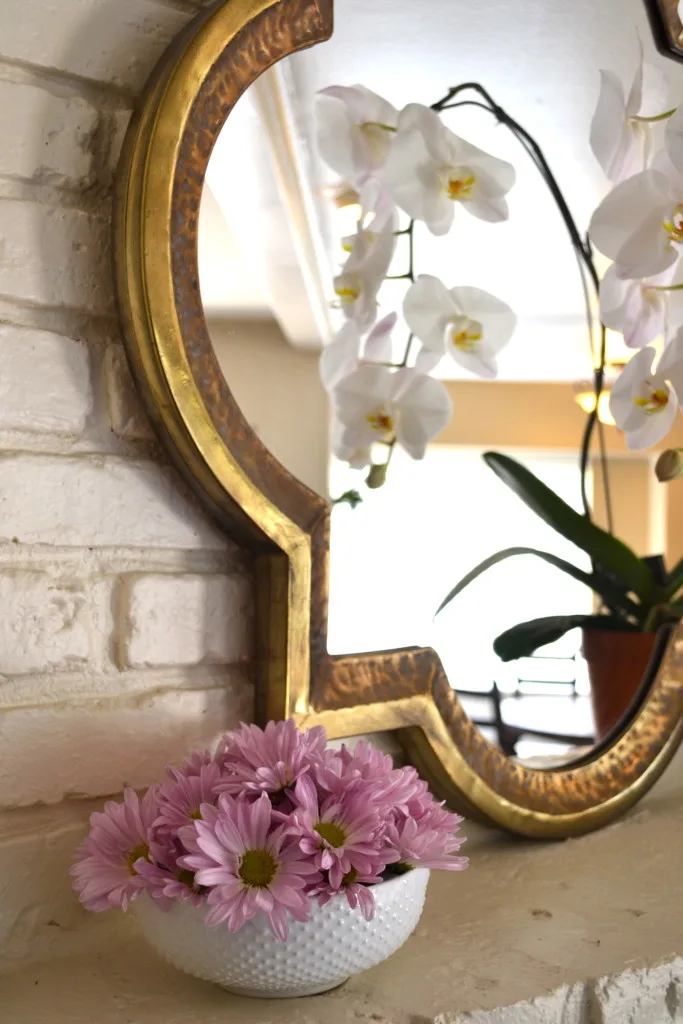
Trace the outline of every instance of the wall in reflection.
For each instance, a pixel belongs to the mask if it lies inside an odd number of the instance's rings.
[[[213,317],[208,320],[208,328],[221,369],[238,401],[243,413],[261,440],[292,474],[320,494],[328,494],[329,452],[329,417],[327,396],[321,384],[318,369],[319,354],[310,350],[296,349],[289,344],[274,320],[241,320]]]

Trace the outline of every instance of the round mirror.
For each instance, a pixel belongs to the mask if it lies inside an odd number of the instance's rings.
[[[592,213],[610,189],[591,126],[598,102],[602,67],[629,84],[640,64],[635,28],[644,33],[644,13],[634,4],[630,20],[615,0],[592,16],[548,2],[524,18],[508,4],[490,0],[483,8],[429,0],[416,22],[411,4],[380,13],[375,5],[336,0],[336,32],[329,42],[286,59],[256,82],[240,99],[215,142],[203,190],[199,235],[200,285],[211,342],[230,389],[253,430],[294,477],[335,503],[332,516],[328,650],[338,655],[418,645],[435,649],[469,718],[506,754],[534,765],[562,764],[583,756],[623,724],[653,653],[659,619],[648,622],[610,604],[608,589],[586,585],[604,566],[593,567],[591,543],[578,547],[572,522],[564,530],[497,475],[481,456],[492,450],[512,457],[568,507],[607,529],[640,555],[677,554],[683,540],[658,496],[649,452],[630,451],[609,412],[607,375],[587,466],[580,469],[588,406],[595,402],[592,372],[599,350],[599,325],[586,315],[586,258],[577,262],[566,221],[584,238]],[[420,439],[412,446],[388,426],[360,459],[341,435],[351,435],[347,413],[372,370],[397,380],[404,366],[435,389],[411,414]],[[386,249],[370,311],[354,295],[354,257],[366,242]],[[499,649],[512,628],[536,620],[546,622],[519,658]],[[435,613],[459,581],[498,551],[508,552],[453,598],[435,619]],[[454,171],[448,175],[423,140],[440,126],[443,153],[451,146]],[[631,354],[620,334],[611,331],[606,360],[618,369]],[[459,78],[483,86],[454,91],[452,39],[458,37]],[[435,172],[434,188],[419,194],[419,175]],[[366,421],[386,414],[386,405],[364,413]],[[538,142],[548,172],[528,147]],[[362,341],[343,350],[345,331]],[[417,128],[406,128],[410,108]]]

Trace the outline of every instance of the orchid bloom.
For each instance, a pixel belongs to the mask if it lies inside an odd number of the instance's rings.
[[[396,243],[395,229],[396,223],[395,210],[380,219],[380,224],[376,227],[374,219],[369,228],[365,228],[360,220],[356,235],[346,241],[350,254],[341,272],[334,280],[334,289],[346,318],[355,322],[360,332],[370,328],[377,316],[377,293],[386,276],[393,256]]]
[[[497,375],[496,354],[508,343],[515,329],[516,318],[509,306],[489,293],[473,287],[461,287],[449,289],[438,279],[429,275],[421,275],[410,287],[404,299],[403,313],[409,328],[422,342],[425,352],[418,357],[418,368],[429,370],[446,354],[460,365],[478,376],[491,379]]]
[[[606,176],[613,182],[617,183],[644,169],[647,144],[650,130],[648,124],[639,120],[643,98],[643,59],[641,46],[639,65],[627,97],[622,83],[613,71],[600,70],[601,84],[599,98],[591,126],[590,137],[591,147]]]
[[[336,418],[332,422],[330,433],[330,447],[335,458],[348,464],[349,468],[356,470],[363,470],[372,465],[372,450],[370,444],[362,445],[353,445],[345,444],[343,440],[346,427]]]
[[[352,87],[332,86],[318,92],[317,107],[318,143],[321,156],[330,168],[355,185],[362,184],[384,166],[392,144],[398,117],[396,109],[384,99],[360,84]]]
[[[325,347],[320,358],[320,374],[323,385],[328,392],[333,392],[340,381],[357,369],[361,362],[388,363],[392,358],[391,333],[397,321],[397,313],[390,313],[376,324],[363,343],[357,325],[352,321],[346,322],[330,344]]]
[[[618,185],[605,198],[594,213],[590,223],[589,234],[596,247],[617,264],[616,274],[623,279],[641,279],[655,276],[665,271],[678,260],[680,253],[679,247],[683,241],[683,176],[672,167],[665,170],[653,168],[637,174]]]
[[[683,330],[680,330],[664,351],[655,372],[651,372],[656,350],[650,346],[642,349],[628,362],[611,391],[610,409],[616,423],[625,433],[628,447],[637,451],[653,446],[663,439],[672,427],[678,407],[683,397]]]
[[[662,273],[677,261],[683,241],[683,106],[668,119],[665,137],[665,149],[654,159],[652,167],[618,184],[605,198],[593,214],[589,229],[590,238],[599,250],[617,263],[617,276],[627,279],[648,278]]]
[[[681,301],[675,299],[681,292],[665,290],[671,279],[675,268],[671,268],[663,274],[646,280],[626,280],[619,277],[616,265],[612,265],[603,278],[600,287],[600,320],[606,327],[621,333],[628,348],[641,348],[665,332],[665,328],[675,322],[681,322]]]
[[[423,459],[428,441],[440,432],[450,420],[452,408],[448,393],[442,382],[408,368],[395,371],[382,366],[366,364],[340,382],[334,393],[335,415],[341,425],[341,444],[351,449],[366,448],[376,442],[390,443],[395,439],[413,459]]]
[[[515,172],[513,166],[488,154],[455,135],[443,123],[436,112],[420,104],[410,104],[401,111],[398,121],[398,130],[389,154],[385,171],[386,179],[396,204],[415,220],[423,221],[434,235],[445,235],[452,225],[456,202],[460,202],[472,215],[487,221],[501,221],[508,217],[506,194],[514,184]]]

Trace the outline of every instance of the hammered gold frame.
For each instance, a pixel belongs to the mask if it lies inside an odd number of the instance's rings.
[[[679,61],[683,61],[683,27],[678,12],[678,0],[644,0],[653,36],[658,50],[663,54]]]
[[[332,738],[394,730],[410,758],[453,807],[506,829],[531,836],[558,837],[588,831],[611,820],[638,800],[662,772],[683,737],[683,630],[668,645],[647,695],[620,736],[584,762],[556,771],[533,770],[508,759],[479,733],[463,712],[435,652],[426,648],[331,658],[326,647],[329,505],[290,475],[259,441],[242,415],[219,368],[207,332],[198,283],[197,240],[200,197],[211,149],[234,103],[258,75],[282,57],[330,37],[332,30],[332,0],[228,0],[202,12],[173,44],[158,67],[128,135],[119,173],[115,244],[118,297],[129,359],[151,418],[163,442],[208,509],[241,544],[257,552],[257,713],[261,720],[292,716],[302,725],[324,724]]]

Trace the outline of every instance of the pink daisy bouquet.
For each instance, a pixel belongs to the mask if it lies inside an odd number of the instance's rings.
[[[93,912],[118,907],[125,909],[144,892],[163,910],[179,899],[207,906],[206,924],[212,927],[224,922],[233,933],[258,914],[266,915],[274,933],[283,940],[288,936],[290,920],[307,921],[313,905],[343,897],[369,920],[374,915],[373,885],[419,866],[462,871],[468,859],[457,855],[464,838],[457,833],[462,820],[435,801],[413,767],[393,768],[392,759],[362,741],[354,749],[328,750],[325,731],[320,726],[302,733],[290,720],[265,726],[244,725],[223,737],[215,753],[196,751],[179,768],[169,767],[166,781],[154,785],[142,796],[127,788],[122,802],[108,801],[102,811],[92,815],[89,834],[81,846],[71,873],[82,903]]]

